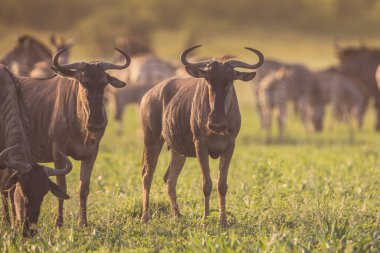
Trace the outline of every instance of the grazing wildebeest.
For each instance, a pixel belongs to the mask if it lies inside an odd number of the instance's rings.
[[[356,81],[357,85],[365,84],[369,91],[370,96],[375,99],[375,106],[377,113],[376,130],[380,132],[380,90],[377,85],[375,76],[377,67],[380,63],[380,49],[376,48],[369,48],[365,46],[357,47],[340,48],[338,45],[337,52],[340,63],[340,70],[342,73],[351,77],[359,79],[362,82],[357,82]]]
[[[190,63],[186,58],[188,53],[201,46],[199,45],[185,50],[181,56],[181,61],[186,66],[187,72],[193,77],[175,77],[164,81],[149,90],[143,98],[141,104],[141,114],[144,136],[143,166],[142,171],[143,197],[143,205],[142,222],[148,222],[149,195],[154,172],[164,140],[171,150],[171,162],[164,177],[173,213],[178,218],[180,214],[176,198],[176,183],[185,161],[186,157],[197,157],[201,168],[203,178],[204,206],[205,204],[204,219],[209,215],[209,204],[212,187],[212,182],[210,177],[209,156],[215,159],[220,157],[220,171],[218,184],[220,224],[224,228],[227,224],[225,205],[225,197],[227,189],[227,178],[228,170],[235,144],[235,139],[240,129],[241,120],[236,93],[233,84],[235,80],[249,81],[255,77],[255,72],[244,73],[236,71],[234,68],[256,69],[261,66],[264,61],[264,56],[257,49],[246,48],[258,55],[259,59],[258,63],[252,65],[225,57],[219,59]]]
[[[366,108],[366,103],[367,101],[358,87],[354,80],[342,74],[335,68],[330,68],[325,70],[316,72],[316,75],[318,79],[318,91],[313,93],[313,100],[311,103],[311,115],[314,127],[317,131],[321,131],[323,128],[324,109],[327,104],[331,104],[334,118],[338,120],[350,123],[350,118],[354,113],[359,129],[362,127],[364,113]]]
[[[272,112],[274,108],[278,108],[279,112],[278,118],[279,132],[279,138],[282,139],[283,135],[288,102],[293,101],[297,109],[300,113],[301,118],[306,128],[308,123],[308,106],[317,82],[316,78],[312,72],[302,65],[292,65],[290,66],[282,67],[263,78],[258,86],[256,94],[256,99],[263,126],[267,131],[266,141],[271,141],[271,132]]]
[[[63,159],[58,154],[58,150],[75,159],[81,161],[80,184],[80,203],[79,224],[87,225],[86,206],[92,169],[98,153],[99,144],[107,125],[107,117],[103,101],[104,97],[104,91],[108,83],[117,88],[125,87],[125,83],[108,74],[105,70],[116,69],[126,69],[130,63],[130,57],[122,51],[117,49],[124,56],[125,62],[122,66],[103,62],[92,62],[88,63],[82,62],[63,65],[59,64],[59,56],[67,50],[67,47],[56,54],[53,61],[54,69],[59,75],[48,79],[20,78],[18,80],[31,120],[31,125],[36,147],[36,157],[38,162],[54,162],[55,168],[59,169],[64,167]],[[63,200],[59,200],[57,226],[61,226],[63,221]],[[66,181],[64,176],[56,178],[58,185],[66,190]]]
[[[33,235],[36,231],[33,227],[38,221],[41,206],[44,196],[50,191],[59,198],[66,199],[70,197],[47,177],[57,175],[64,175],[70,172],[72,167],[71,163],[66,157],[62,157],[67,167],[63,170],[54,170],[45,166],[38,165],[34,156],[34,146],[30,128],[30,124],[26,109],[19,87],[17,87],[16,79],[4,65],[0,65],[0,151],[2,151],[0,155],[0,189],[2,202],[3,206],[2,210],[5,220],[10,224],[9,205],[10,199],[13,216],[13,225],[17,220],[23,223],[23,235]]]
[[[129,104],[140,104],[142,97],[148,90],[161,81],[175,75],[176,70],[174,66],[154,54],[152,50],[144,44],[135,42],[135,40],[126,41],[123,47],[129,49],[128,52],[131,56],[132,62],[130,67],[124,71],[112,73],[116,77],[121,80],[128,83],[129,85],[121,89],[114,89],[112,86],[108,91],[108,97],[113,101],[115,109],[115,119],[119,124],[118,132],[120,135],[123,131],[123,116],[124,108]],[[120,58],[116,62],[120,62]]]

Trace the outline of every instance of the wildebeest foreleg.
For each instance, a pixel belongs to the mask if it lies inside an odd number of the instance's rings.
[[[209,159],[209,155],[206,144],[199,140],[195,141],[196,152],[197,158],[201,168],[202,172],[203,185],[204,199],[204,214],[203,218],[205,219],[209,216],[209,212],[210,196],[212,189],[212,181],[210,176]]]
[[[78,224],[81,226],[87,226],[87,199],[90,191],[89,186],[90,188],[90,181],[91,175],[93,168],[98,152],[98,146],[96,150],[91,157],[81,162],[80,177],[80,204],[79,217]]]
[[[163,143],[163,139],[157,139],[147,144],[146,142],[145,144],[143,156],[142,180],[143,190],[143,208],[141,220],[143,223],[147,223],[149,219],[149,198],[150,190],[154,172],[157,164],[158,158],[162,148]]]
[[[226,208],[226,201],[225,199],[228,187],[227,182],[228,171],[230,163],[234,149],[235,144],[233,142],[222,155],[220,158],[219,171],[218,187],[219,201],[219,208],[220,226],[223,227],[227,227]]]
[[[66,162],[59,153],[58,153],[60,149],[55,145],[53,147],[53,158],[55,169],[64,169],[66,165]],[[58,199],[58,215],[56,219],[56,226],[60,228],[63,224],[63,210],[64,200],[62,199]],[[57,183],[60,188],[65,192],[67,192],[67,187],[66,180],[65,176],[57,176]]]
[[[180,218],[180,214],[176,196],[176,188],[178,176],[180,175],[182,169],[186,159],[187,158],[177,153],[176,151],[172,150],[171,155],[171,161],[166,174],[166,182],[167,193],[168,193],[173,214],[175,218]]]

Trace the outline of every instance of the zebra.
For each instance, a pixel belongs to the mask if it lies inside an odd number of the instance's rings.
[[[273,109],[277,108],[279,112],[278,118],[279,136],[279,140],[283,139],[284,130],[287,111],[287,104],[289,101],[293,101],[298,112],[300,113],[301,119],[306,129],[307,129],[308,117],[308,107],[311,97],[316,86],[317,81],[313,73],[304,66],[300,65],[287,65],[289,66],[282,67],[263,78],[257,88],[256,97],[262,125],[267,132],[266,140],[271,141],[271,129],[272,113]]]
[[[311,109],[312,119],[314,126],[317,131],[322,131],[323,127],[324,108],[328,104],[332,104],[332,111],[334,119],[348,123],[350,122],[350,117],[354,114],[359,129],[361,129],[363,124],[363,119],[366,108],[368,104],[368,100],[364,96],[356,83],[357,80],[354,80],[345,75],[339,73],[338,69],[332,67],[315,73],[318,80],[318,91],[314,93]]]

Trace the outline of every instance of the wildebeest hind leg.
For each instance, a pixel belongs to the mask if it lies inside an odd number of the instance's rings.
[[[166,182],[165,180],[168,195],[169,197],[172,210],[172,212],[175,218],[180,218],[180,214],[176,196],[176,188],[178,176],[179,176],[181,172],[186,159],[187,158],[177,153],[176,151],[172,150],[171,155],[171,161],[167,172],[165,176],[166,176]]]
[[[143,208],[141,220],[144,223],[148,222],[149,218],[149,198],[150,190],[154,172],[156,167],[159,155],[163,145],[163,140],[159,138],[160,139],[153,140],[145,144],[143,155],[142,181],[143,189]]]

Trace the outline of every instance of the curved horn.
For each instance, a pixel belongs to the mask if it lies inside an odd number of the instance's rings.
[[[122,65],[118,65],[109,63],[101,62],[98,64],[104,69],[102,70],[115,69],[123,69],[127,68],[130,64],[131,63],[131,59],[126,53],[121,50],[117,48],[114,49],[116,50],[122,54],[125,58],[125,63]]]
[[[234,60],[232,60],[228,61],[231,66],[236,67],[250,69],[256,69],[260,67],[264,62],[264,56],[260,51],[253,48],[246,47],[244,48],[254,53],[258,56],[259,60],[256,64],[248,64],[240,61]]]
[[[0,165],[1,163],[6,166],[5,167],[13,169],[18,171],[21,173],[26,173],[32,169],[32,165],[28,164],[28,163],[13,161],[8,161],[8,160],[4,158],[9,155],[7,154],[12,150],[19,147],[20,146],[15,145],[4,150],[0,153]]]
[[[53,63],[54,67],[61,71],[73,69],[78,69],[83,68],[86,63],[82,62],[73,63],[69,64],[61,65],[59,63],[59,59],[60,55],[70,48],[72,45],[65,47],[57,52],[54,57],[53,59]]]
[[[67,174],[72,171],[73,165],[70,160],[66,157],[67,156],[60,151],[59,150],[59,154],[65,159],[66,165],[65,169],[61,170],[53,169],[46,166],[44,166],[44,169],[48,177],[53,176],[63,176]]]
[[[192,47],[191,47],[183,51],[180,57],[181,61],[185,66],[198,67],[204,67],[211,62],[212,62],[212,60],[208,60],[202,61],[196,63],[192,63],[188,62],[186,58],[188,53],[189,53],[193,50],[197,48],[203,46],[201,45],[197,45]]]

